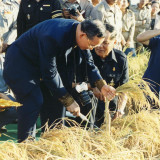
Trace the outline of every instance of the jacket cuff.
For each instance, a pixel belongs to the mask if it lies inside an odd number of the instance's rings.
[[[66,107],[70,106],[74,101],[73,97],[68,93],[67,94],[63,96],[60,98],[59,99],[60,102]]]
[[[106,81],[102,79],[98,80],[95,82],[95,86],[101,91],[101,88],[105,85],[107,85]]]

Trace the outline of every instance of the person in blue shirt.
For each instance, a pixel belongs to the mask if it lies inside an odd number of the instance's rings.
[[[141,43],[146,46],[150,49],[151,53],[148,64],[148,66],[143,76],[143,79],[147,81],[151,84],[151,89],[156,95],[159,99],[160,83],[160,69],[159,71],[160,65],[160,61],[159,63],[160,55],[160,29],[156,29],[158,30],[149,30],[137,36],[137,40]]]
[[[68,56],[72,50],[78,46],[81,50],[92,49],[103,42],[105,35],[105,28],[103,24],[99,21],[94,21],[86,20],[80,23],[74,20],[64,19],[60,19],[56,19],[48,20],[41,23],[35,26],[21,36],[8,48],[4,65],[4,71],[3,73],[5,81],[12,90],[15,95],[17,101],[24,105],[18,108],[18,142],[21,142],[25,140],[29,137],[35,137],[35,127],[36,121],[42,107],[45,103],[43,97],[43,92],[40,86],[40,81],[43,81],[48,92],[49,92],[61,102],[66,108],[70,112],[75,116],[79,116],[80,112],[79,105],[75,101],[72,96],[68,93],[62,82],[61,78],[57,69],[56,56],[61,55]],[[102,93],[107,99],[111,100],[115,95],[116,90],[112,87],[107,85],[105,81],[102,78],[97,69],[92,69],[94,70],[90,70],[91,85],[99,88]],[[58,115],[62,113],[58,110],[57,110],[56,106],[52,106],[55,107],[53,115]],[[60,65],[65,65],[65,61]]]
[[[95,65],[97,66],[103,78],[107,83],[115,88],[127,82],[128,82],[129,78],[128,68],[128,64],[126,55],[121,51],[113,48],[116,43],[116,37],[117,33],[112,25],[107,24],[106,27],[107,32],[106,35],[105,39],[101,45],[95,48],[94,52],[93,53],[93,57]],[[109,107],[110,111],[116,111],[115,115],[114,115],[113,119],[120,117],[123,115],[124,110],[127,100],[127,96],[123,93],[119,98],[116,96],[110,103]],[[96,117],[97,121],[96,120],[96,125],[100,127],[104,120],[104,115],[105,105],[103,101],[103,96],[97,88],[93,88],[93,92],[98,99],[99,99],[97,107]]]

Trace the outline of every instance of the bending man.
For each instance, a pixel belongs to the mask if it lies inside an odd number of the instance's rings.
[[[59,74],[57,70],[56,57],[59,55],[63,55],[67,57],[77,45],[81,50],[92,49],[103,42],[105,35],[105,28],[101,22],[97,21],[84,21],[80,23],[74,20],[58,19],[54,19],[45,21],[37,25],[24,34],[11,45],[7,52],[6,56],[6,60],[4,66],[4,77],[7,83],[13,91],[16,97],[17,101],[24,105],[18,109],[18,141],[21,142],[30,136],[33,137],[35,136],[35,126],[38,115],[44,102],[43,99],[42,91],[40,88],[40,79],[44,82],[45,86],[46,86],[53,96],[57,97],[63,105],[67,107],[67,110],[74,114],[72,115],[78,116],[80,112],[80,109],[78,105],[64,87]],[[97,69],[91,72],[95,75],[93,81],[92,85],[98,87],[104,96],[106,96],[110,101],[115,95],[115,89],[107,85],[100,75]],[[55,118],[61,118],[61,112],[54,106],[55,107],[54,114],[60,116]],[[65,65],[64,62],[60,65]]]

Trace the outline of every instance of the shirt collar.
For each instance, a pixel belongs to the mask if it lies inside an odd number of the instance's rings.
[[[72,39],[72,47],[75,48],[77,47],[76,37],[76,33],[77,27],[79,23],[79,21],[77,24],[77,20],[74,24],[73,22],[72,34],[73,32]]]
[[[117,58],[116,58],[114,49],[112,49],[112,50],[106,58],[105,60],[108,61],[116,61],[114,62],[118,63],[117,60]]]
[[[110,7],[106,0],[103,0],[104,5],[106,10],[108,10],[114,12],[114,7]]]

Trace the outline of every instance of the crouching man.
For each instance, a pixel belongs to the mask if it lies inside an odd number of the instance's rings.
[[[106,35],[105,39],[101,45],[95,48],[93,52],[93,57],[95,65],[97,66],[103,78],[107,83],[116,88],[121,85],[125,83],[129,80],[128,65],[127,58],[125,54],[121,51],[114,49],[114,45],[116,44],[116,37],[117,33],[114,28],[114,27],[108,24],[106,26]],[[117,96],[110,103],[109,107],[110,111],[116,111],[115,115],[114,115],[113,119],[120,117],[124,114],[124,110],[127,100],[127,98],[125,94],[121,94],[123,95],[119,96],[119,101]],[[98,99],[99,99],[97,109],[96,115],[97,123],[96,121],[97,126],[101,126],[104,120],[104,116],[105,104],[103,101],[104,100],[104,96],[102,94],[97,88],[93,88],[93,92]]]

